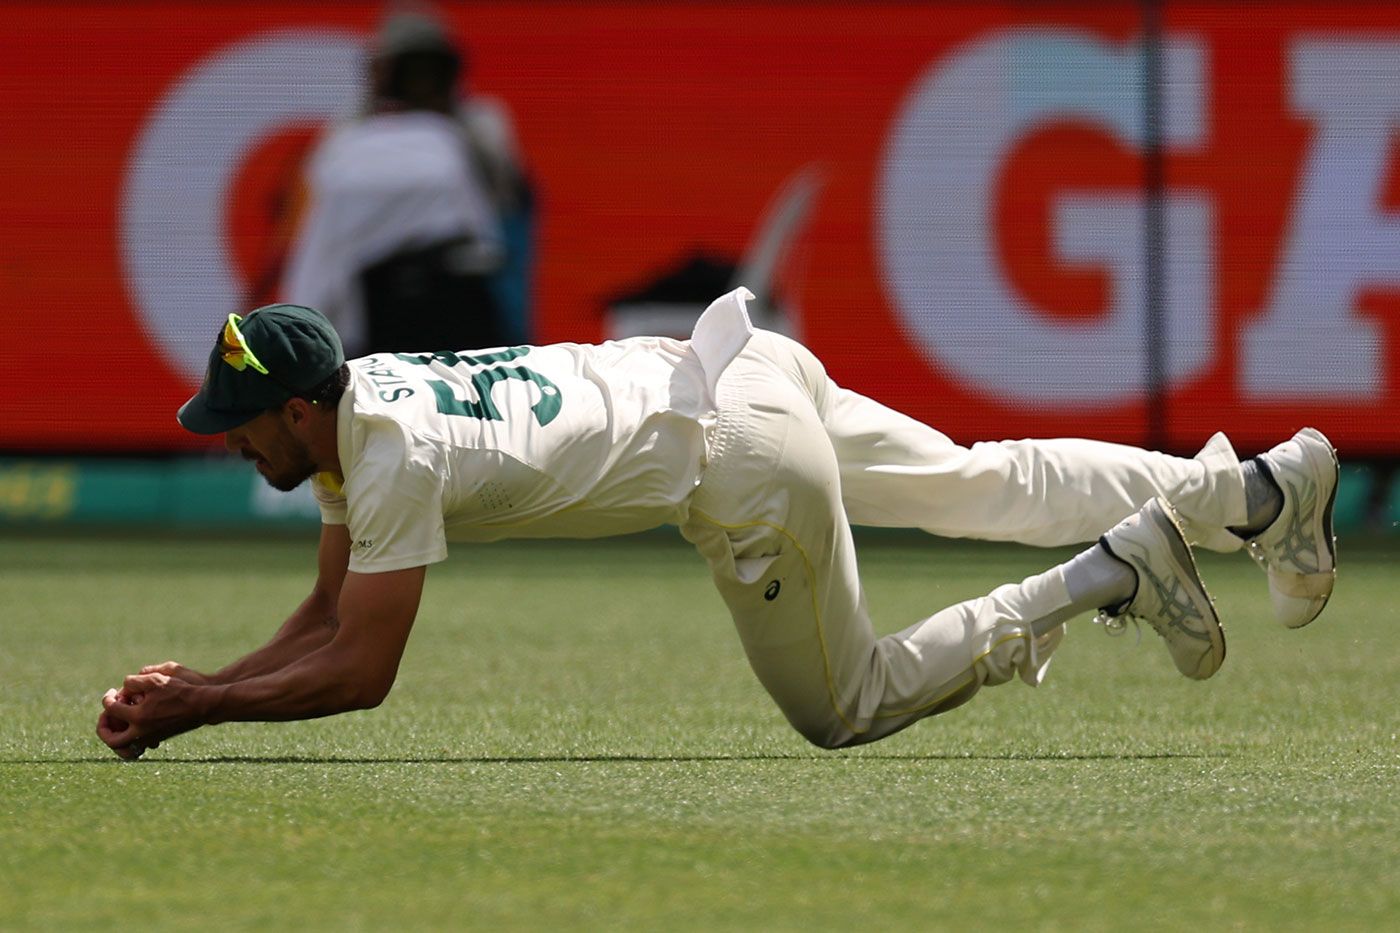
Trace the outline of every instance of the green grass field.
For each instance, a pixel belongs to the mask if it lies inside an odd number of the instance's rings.
[[[0,537],[0,928],[503,928],[1030,929],[1370,929],[1400,926],[1400,661],[1395,639],[1400,546],[1343,542],[1342,578],[1330,609],[1311,629],[1287,633],[1268,620],[1263,576],[1242,555],[1202,559],[1229,631],[1229,657],[1219,676],[1202,685],[1179,678],[1155,635],[1114,639],[1076,621],[1043,688],[1013,684],[983,692],[972,704],[855,752],[819,752],[791,731],[757,685],[699,558],[664,536],[614,543],[464,547],[429,573],[427,596],[395,690],[380,710],[306,723],[226,725],[171,741],[138,764],[119,763],[92,735],[100,694],[138,664],[171,658],[211,668],[260,643],[309,588],[315,545],[305,540],[119,538],[94,536]],[[1041,569],[1067,552],[877,538],[863,543],[863,570],[879,630],[895,630],[939,607]]]

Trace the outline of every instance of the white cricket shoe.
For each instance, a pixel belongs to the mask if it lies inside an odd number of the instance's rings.
[[[1102,536],[1099,543],[1113,556],[1132,567],[1138,578],[1137,590],[1130,599],[1116,607],[1105,608],[1094,621],[1104,624],[1111,634],[1122,633],[1128,619],[1145,621],[1163,638],[1179,672],[1192,679],[1207,679],[1219,669],[1225,657],[1224,633],[1212,601],[1198,573],[1194,557],[1169,504],[1157,497]]]
[[[1276,620],[1290,629],[1305,626],[1320,614],[1334,589],[1336,561],[1333,513],[1340,470],[1335,450],[1325,436],[1314,428],[1304,428],[1289,440],[1273,448],[1259,458],[1283,493],[1283,508],[1277,519],[1258,535],[1245,543],[1250,553],[1268,574],[1270,594]]]

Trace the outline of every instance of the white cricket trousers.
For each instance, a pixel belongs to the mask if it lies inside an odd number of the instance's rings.
[[[876,639],[860,583],[850,524],[923,529],[937,535],[1051,546],[1091,541],[1157,494],[1175,505],[1194,544],[1230,551],[1242,543],[1224,528],[1245,523],[1245,500],[1240,465],[1227,439],[1217,434],[1194,460],[1100,442],[1070,439],[957,445],[940,432],[832,382],[811,352],[781,335],[759,331],[723,372],[716,387],[717,417],[707,436],[707,465],[680,528],[702,554],[733,617],[752,669],[794,727],[814,744],[830,748],[872,741],[967,701],[984,685],[1004,683],[1016,675],[1036,685],[1063,629],[1035,640],[1030,624],[1070,605],[1059,568],[937,612],[898,633]]]

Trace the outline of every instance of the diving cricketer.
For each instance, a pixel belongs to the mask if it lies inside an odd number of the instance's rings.
[[[1077,438],[958,445],[936,430],[836,384],[806,347],[751,325],[742,288],[711,303],[688,340],[642,337],[606,343],[380,353],[347,362],[334,328],[311,308],[283,304],[231,316],[219,330],[202,387],[177,414],[190,432],[216,435],[281,491],[311,480],[322,516],[317,575],[309,594],[264,646],[210,674],[171,661],[145,666],[106,693],[96,732],[104,743],[128,760],[189,729],[231,721],[305,719],[378,706],[390,691],[417,613],[428,567],[448,557],[448,542],[488,542],[515,537],[600,538],[674,524],[706,561],[756,675],[790,724],[810,742],[829,749],[874,741],[970,700],[981,688],[1018,678],[1038,685],[1069,619],[1093,611],[1111,630],[1138,619],[1155,629],[1180,673],[1200,680],[1215,674],[1225,658],[1224,632],[1193,560],[1192,545],[1222,551],[1246,549],[1265,569],[1274,614],[1286,628],[1305,626],[1321,612],[1333,590],[1336,558],[1331,516],[1338,475],[1336,454],[1323,434],[1310,428],[1242,463],[1219,433],[1192,459]],[[852,524],[919,528],[936,535],[1048,546],[1094,542],[1067,563],[927,616],[892,635],[875,637],[857,570]]]

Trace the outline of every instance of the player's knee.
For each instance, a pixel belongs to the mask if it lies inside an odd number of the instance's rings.
[[[858,738],[847,725],[839,720],[815,722],[793,722],[794,728],[812,745],[825,750],[835,750],[854,744]]]

